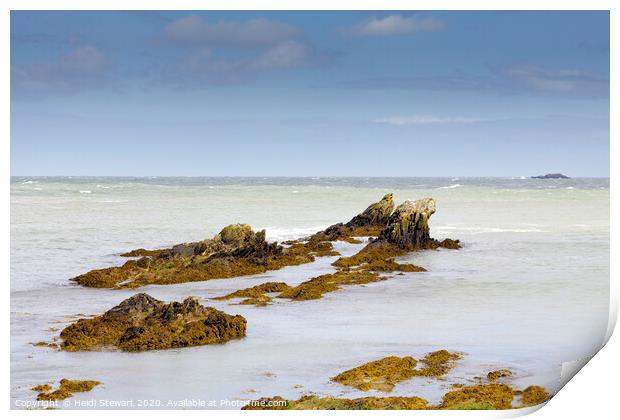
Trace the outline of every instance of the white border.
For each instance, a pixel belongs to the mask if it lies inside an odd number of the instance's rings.
[[[3,198],[1,232],[3,240],[0,247],[3,262],[4,302],[5,317],[2,323],[2,345],[6,362],[2,367],[2,379],[5,391],[2,401],[2,411],[9,411],[10,418],[41,416],[82,418],[85,412],[10,410],[9,312],[10,304],[9,284],[10,262],[10,185],[10,95],[10,10],[168,10],[172,9],[191,10],[381,10],[611,10],[611,16],[611,84],[611,115],[617,115],[619,88],[616,78],[620,70],[618,53],[620,2],[609,0],[503,0],[494,2],[482,0],[438,0],[432,1],[410,0],[360,0],[356,1],[328,0],[289,0],[237,1],[213,0],[207,1],[183,0],[3,0],[0,6],[2,13],[0,19],[0,42],[2,53],[0,71],[3,100],[0,104],[0,128],[2,148],[0,159],[4,182],[0,186]],[[611,412],[617,415],[616,386],[620,363],[616,357],[620,352],[620,342],[616,334],[593,360],[551,400],[543,410],[530,409],[499,412],[402,411],[398,412],[355,412],[356,416],[378,415],[403,418],[412,416],[461,418],[465,416],[480,418],[492,418],[511,417],[536,411],[532,418],[611,418]],[[619,255],[617,221],[618,204],[616,187],[618,172],[613,164],[618,156],[618,119],[610,118],[610,135],[611,183],[611,230],[610,243],[611,255]],[[617,262],[611,258],[610,295],[611,301],[607,338],[611,337],[617,318],[618,309]],[[285,416],[284,412],[231,412],[217,411],[217,417],[236,418],[242,416]],[[294,412],[299,417],[351,416],[352,412],[307,412]],[[161,411],[144,413],[134,411],[117,413],[134,417],[144,415],[156,418],[165,418],[176,413]],[[88,411],[89,417],[102,418],[109,416],[109,411]],[[203,418],[211,414],[201,411],[186,412],[190,417]]]

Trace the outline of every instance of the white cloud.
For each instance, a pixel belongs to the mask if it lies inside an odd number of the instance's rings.
[[[423,18],[415,16],[411,16],[407,17],[399,15],[392,15],[384,18],[376,18],[358,25],[351,30],[353,34],[359,36],[387,35],[392,34],[402,34],[406,33],[436,31],[444,27],[443,22],[434,18],[430,17]]]
[[[441,117],[429,115],[414,115],[412,116],[393,116],[374,120],[374,122],[379,123],[402,126],[407,125],[445,124],[468,124],[486,121],[486,120],[478,118],[462,117]]]
[[[296,36],[301,32],[297,27],[284,23],[260,18],[246,21],[222,21],[211,23],[204,20],[199,16],[191,15],[174,21],[167,25],[166,32],[168,38],[175,41],[196,43],[201,44],[240,47],[257,47],[274,45]]]

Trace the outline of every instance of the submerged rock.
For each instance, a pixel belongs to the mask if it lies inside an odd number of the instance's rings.
[[[269,282],[248,288],[239,290],[224,296],[213,298],[215,300],[227,300],[235,298],[247,298],[238,303],[248,305],[265,306],[271,302],[272,298],[266,294],[271,293],[284,292],[292,288],[283,282]]]
[[[459,353],[452,353],[444,350],[429,353],[419,362],[412,357],[402,357],[391,356],[359,366],[344,372],[332,378],[332,381],[347,385],[363,391],[374,390],[386,392],[390,392],[397,383],[417,376],[430,377],[439,377],[444,375],[454,368],[454,362],[463,356]]]
[[[429,405],[427,401],[416,396],[382,397],[368,397],[353,399],[347,399],[328,396],[306,395],[297,400],[286,400],[279,396],[262,398],[252,401],[241,409],[261,410],[288,409],[393,409],[446,410],[503,410],[539,404],[551,398],[550,394],[542,387],[534,385],[520,391],[513,389],[510,385],[493,383],[468,386],[461,384],[452,384],[453,390],[446,392],[439,404]],[[439,380],[454,367],[454,362],[462,358],[462,353],[440,350],[426,354],[422,360],[418,361],[411,357],[399,357],[391,356],[353,368],[334,377],[332,381],[353,387],[361,391],[373,390],[391,392],[396,384],[416,376],[422,376]],[[521,394],[521,401],[513,406],[514,398]]]
[[[498,369],[500,370],[495,370],[488,373],[487,375],[487,379],[492,382],[496,381],[501,378],[510,377],[514,374],[508,369]]]
[[[92,380],[77,380],[61,379],[58,389],[48,392],[53,388],[48,384],[43,384],[33,387],[32,390],[39,391],[37,398],[40,401],[52,401],[63,400],[67,398],[72,397],[74,392],[86,392],[91,390],[96,386],[101,384],[101,382]]]
[[[426,409],[428,401],[418,397],[366,397],[354,399],[349,399],[329,397],[321,397],[314,395],[306,395],[297,400],[286,400],[279,396],[268,398],[263,398],[249,402],[242,410],[381,410],[385,409],[396,410],[413,410]]]
[[[246,319],[239,315],[229,315],[216,309],[200,305],[195,298],[187,298],[182,302],[163,303],[147,294],[139,293],[125,300],[102,315],[91,319],[81,319],[62,330],[60,337],[63,341],[61,349],[71,351],[99,349],[112,346],[124,351],[138,351],[184,347],[226,342],[232,339],[244,337],[246,330]]]
[[[277,297],[280,298],[290,299],[296,301],[313,300],[322,298],[325,293],[333,292],[339,290],[341,285],[357,285],[370,283],[386,279],[384,277],[380,277],[378,273],[367,271],[337,271],[337,272],[318,276],[280,293]]]
[[[367,391],[373,389],[378,391],[389,392],[393,389],[396,384],[412,377],[415,375],[415,368],[417,364],[417,360],[411,357],[401,357],[391,356],[376,361],[370,362],[342,373],[332,378],[332,381],[345,385],[350,386],[362,391]]]
[[[521,404],[524,406],[531,406],[541,404],[549,400],[551,396],[542,386],[532,385],[523,390],[521,394]]]

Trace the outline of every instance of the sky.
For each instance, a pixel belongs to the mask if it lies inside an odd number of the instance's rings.
[[[156,11],[12,11],[11,20],[11,175],[210,176],[527,176],[559,171],[571,176],[609,176],[609,13],[604,11],[482,11],[272,12]]]

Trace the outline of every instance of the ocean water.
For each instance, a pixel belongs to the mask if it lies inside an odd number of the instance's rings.
[[[274,394],[293,399],[309,392],[350,398],[383,393],[364,393],[330,382],[329,378],[359,364],[390,355],[422,357],[425,352],[441,349],[465,352],[465,357],[443,381],[415,378],[397,385],[390,395],[416,395],[435,403],[452,383],[475,383],[475,377],[497,368],[509,368],[516,373],[511,382],[517,387],[539,384],[556,393],[563,382],[562,363],[591,357],[601,346],[607,329],[609,301],[609,179],[546,180],[490,178],[11,178],[11,403],[16,409],[37,398],[31,386],[61,378],[96,379],[104,384],[67,401],[65,408],[76,408],[78,401],[130,401],[153,408],[168,408],[191,401],[215,401],[215,408],[236,408],[240,401]],[[122,263],[119,253],[140,247],[153,248],[211,237],[227,224],[243,222],[267,231],[268,239],[281,241],[307,235],[336,222],[348,220],[388,192],[394,192],[395,203],[430,196],[436,198],[438,209],[430,221],[432,237],[461,239],[463,249],[417,252],[401,259],[426,267],[428,272],[392,276],[386,281],[343,289],[315,301],[300,302],[278,301],[269,307],[257,308],[209,299],[266,281],[284,281],[294,286],[316,275],[331,272],[335,257],[319,258],[313,263],[254,276],[163,286],[150,286],[139,289],[161,300],[178,300],[197,295],[203,304],[247,317],[247,337],[227,344],[140,353],[104,352],[61,352],[29,343],[53,340],[58,331],[77,317],[102,313],[136,291],[87,289],[74,284],[67,279],[92,269]],[[338,242],[334,247],[344,255],[353,254],[363,246]]]

